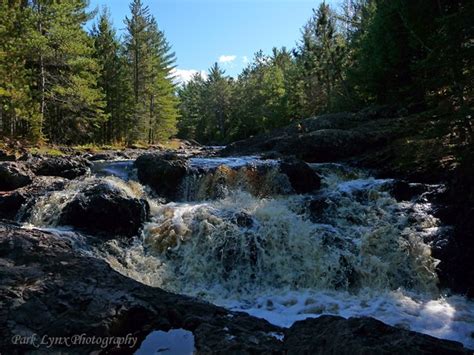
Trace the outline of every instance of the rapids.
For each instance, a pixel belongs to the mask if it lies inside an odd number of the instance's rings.
[[[310,165],[322,178],[322,188],[313,194],[300,195],[292,194],[288,179],[278,171],[278,160],[260,160],[254,156],[235,158],[190,158],[191,171],[182,182],[180,200],[167,203],[153,197],[151,190],[137,183],[131,161],[99,162],[94,165],[92,176],[70,182],[64,191],[54,192],[38,200],[24,226],[55,228],[61,210],[81,188],[102,181],[122,189],[131,197],[146,198],[150,204],[151,218],[143,227],[142,233],[129,243],[112,239],[94,250],[95,255],[106,259],[114,269],[145,284],[200,298],[231,309],[244,311],[286,328],[298,320],[323,314],[333,314],[343,316],[371,316],[389,324],[464,343],[466,347],[474,348],[474,304],[461,296],[438,289],[436,269],[438,261],[431,256],[430,240],[447,229],[432,214],[432,206],[423,194],[410,201],[397,202],[389,192],[394,180],[373,178],[366,172],[336,163]]]

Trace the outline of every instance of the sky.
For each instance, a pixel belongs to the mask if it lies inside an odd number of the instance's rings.
[[[321,0],[142,0],[149,7],[152,15],[156,18],[159,28],[163,31],[177,58],[177,75],[185,82],[193,73],[200,72],[205,73],[217,61],[228,75],[236,77],[259,49],[270,55],[272,47],[281,47],[294,48],[300,37],[301,28],[311,16],[313,8],[317,8]],[[90,9],[99,8],[105,5],[109,8],[114,25],[120,34],[124,29],[123,19],[129,15],[129,0],[90,0]],[[325,1],[333,5],[335,1]]]

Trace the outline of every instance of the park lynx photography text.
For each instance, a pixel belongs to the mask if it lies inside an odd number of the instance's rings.
[[[41,336],[37,334],[33,334],[28,336],[14,335],[11,339],[12,343],[16,345],[28,345],[37,348],[49,348],[58,346],[70,347],[88,345],[96,345],[103,349],[110,347],[114,347],[118,348],[125,347],[133,348],[137,345],[138,338],[128,334],[122,337],[111,337],[89,336],[85,334],[80,334],[64,337],[57,337],[46,335]]]

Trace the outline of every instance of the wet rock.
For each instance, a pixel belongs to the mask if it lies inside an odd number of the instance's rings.
[[[245,228],[252,228],[252,227],[254,223],[252,216],[244,212],[239,212],[234,215],[233,220],[238,226]]]
[[[171,200],[175,199],[179,197],[179,189],[183,179],[188,171],[188,165],[186,159],[179,157],[175,154],[169,153],[162,154],[156,153],[150,153],[139,156],[134,165],[137,170],[137,175],[140,182],[149,186],[160,196],[164,197]]]
[[[383,354],[468,354],[467,350],[459,343],[439,339],[410,331],[389,326],[375,319],[366,317],[345,319],[341,317],[325,315],[315,319],[309,319],[296,322],[285,334],[284,347],[288,354],[370,354],[376,355]]]
[[[13,191],[5,194],[0,194],[0,218],[10,220],[15,220],[15,218],[22,205],[26,203],[27,197],[24,192],[17,191]]]
[[[103,260],[77,253],[68,238],[35,230],[25,230],[0,223],[0,264],[2,271],[0,282],[0,349],[8,355],[36,350],[32,345],[14,345],[11,340],[14,335],[27,335],[37,334],[40,338],[44,335],[63,337],[86,333],[90,336],[125,336],[130,333],[139,338],[134,350],[122,345],[120,350],[131,353],[139,347],[140,343],[150,331],[182,328],[194,332],[197,352],[202,353],[218,353],[225,350],[240,349],[247,353],[254,349],[261,353],[280,353],[280,343],[268,333],[282,330],[265,321],[245,314],[230,312],[222,308],[187,297],[166,292],[160,289],[141,284],[116,272]],[[55,343],[51,348],[42,347],[38,350],[49,353],[85,354],[95,350],[101,350],[100,346],[83,343],[67,348]]]
[[[84,189],[69,203],[65,207],[60,217],[59,224],[64,225],[69,225],[91,234],[100,234],[112,238],[115,236],[123,236],[130,237],[136,235],[144,222],[148,219],[149,211],[149,206],[147,201],[128,196],[125,192],[118,188],[106,183],[99,183],[98,185]]]
[[[323,216],[324,212],[328,210],[329,209],[331,205],[330,204],[325,196],[318,196],[311,199],[308,204],[308,209],[311,220],[315,222],[320,222]]]
[[[14,220],[18,212],[23,204],[28,200],[24,193],[17,191],[13,191],[10,193],[4,194],[0,194],[0,218],[5,219]]]
[[[33,179],[34,175],[27,167],[21,163],[11,162],[2,162],[0,165],[0,191],[10,191],[27,185],[31,183]]]
[[[5,193],[0,193],[0,218],[22,222],[26,221],[30,216],[31,209],[39,198],[52,191],[60,190],[64,188],[66,182],[63,178],[53,177],[36,177],[30,185],[17,189],[17,190]]]
[[[16,156],[14,154],[10,154],[4,150],[1,150],[0,148],[0,161],[16,161]]]
[[[249,318],[243,315],[234,316],[232,321],[217,325],[206,323],[200,324],[194,331],[196,348],[203,354],[283,354],[281,347],[282,343],[271,334],[282,331],[276,327],[270,328],[268,323],[262,319]]]
[[[396,180],[390,187],[390,192],[393,197],[398,201],[409,201],[427,191],[425,185],[421,184],[411,183],[401,180]]]
[[[62,157],[57,157],[53,158],[48,158],[40,161],[34,168],[34,170],[37,175],[48,176],[54,176],[63,177],[69,179],[73,179],[77,178],[86,174],[90,171],[88,162],[85,160],[80,158]]]
[[[304,162],[300,160],[294,159],[289,159],[281,162],[280,167],[281,172],[287,175],[291,185],[296,193],[308,193],[319,189],[321,185],[321,178]]]

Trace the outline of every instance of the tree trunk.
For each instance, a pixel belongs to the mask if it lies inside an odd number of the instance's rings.
[[[42,138],[43,132],[42,134],[45,111],[45,88],[46,84],[45,73],[44,57],[41,49],[40,52],[39,64],[40,74],[40,78],[39,82],[40,86],[40,107],[39,130],[38,132],[40,140]],[[38,5],[38,14],[39,18],[38,25],[38,30],[41,36],[45,35],[43,34],[42,18],[42,8],[40,3],[38,2],[37,7]]]

